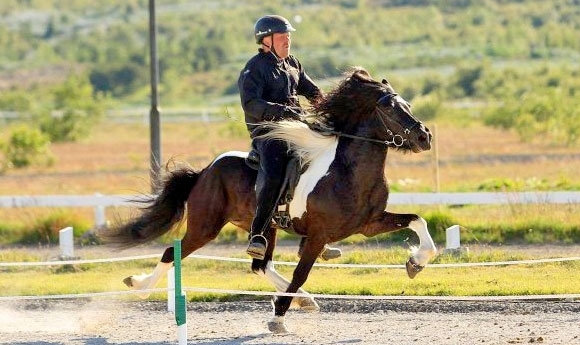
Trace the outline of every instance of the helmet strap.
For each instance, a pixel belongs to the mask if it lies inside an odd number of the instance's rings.
[[[277,53],[276,53],[273,42],[274,38],[274,36],[273,34],[266,37],[271,37],[271,45],[269,46],[265,44],[263,40],[262,39],[262,44],[268,48],[270,53],[271,53],[278,59],[276,60],[281,60],[281,59]]]

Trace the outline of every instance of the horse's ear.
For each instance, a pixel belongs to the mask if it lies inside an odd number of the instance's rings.
[[[389,80],[383,79],[382,79],[382,84],[389,85],[391,84],[387,81]]]

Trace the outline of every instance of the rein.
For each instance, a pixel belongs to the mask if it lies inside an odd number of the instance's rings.
[[[381,144],[386,146],[393,145],[399,147],[403,145],[405,140],[402,136],[398,134],[394,134],[387,128],[388,133],[392,136],[392,140],[381,140],[354,135],[344,133],[336,131],[331,130],[325,132],[335,135],[339,137],[344,137],[364,141]]]
[[[394,134],[387,126],[382,116],[377,115],[382,125],[386,132],[390,137],[390,139],[384,140],[380,140],[356,135],[348,134],[332,130],[319,126],[305,122],[310,128],[318,132],[326,134],[330,134],[335,135],[339,137],[343,137],[380,144],[386,146],[394,145],[396,147],[401,147],[407,139],[400,134]],[[411,128],[405,128],[403,133],[407,136],[410,134],[411,130],[420,125],[420,122],[416,122]],[[394,93],[390,93],[380,98],[376,103],[379,103],[386,97],[392,98],[398,94]],[[380,107],[376,107],[377,112],[381,114],[381,115],[385,115],[385,113]]]

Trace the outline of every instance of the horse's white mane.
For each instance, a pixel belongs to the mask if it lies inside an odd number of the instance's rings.
[[[324,153],[334,149],[337,137],[333,135],[323,135],[318,132],[312,130],[305,124],[301,122],[289,120],[272,122],[265,125],[271,130],[267,133],[260,136],[260,138],[275,139],[282,140],[288,142],[295,155],[299,156],[301,166],[307,165],[318,157],[321,157]]]

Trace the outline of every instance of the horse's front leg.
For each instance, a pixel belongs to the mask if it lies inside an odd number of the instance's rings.
[[[324,243],[320,244],[307,240],[305,243],[303,252],[300,260],[295,270],[294,271],[292,280],[285,291],[288,293],[296,293],[297,291],[304,292],[300,288],[306,281],[309,274],[318,256],[322,251],[324,247]],[[288,332],[284,322],[286,313],[290,307],[293,297],[289,296],[280,296],[274,299],[274,317],[268,323],[268,327],[270,331],[277,334],[286,333]],[[314,309],[318,310],[318,305],[316,304]]]
[[[406,267],[408,275],[411,279],[415,277],[436,254],[437,250],[435,245],[428,230],[426,221],[421,217],[415,214],[397,214],[384,211],[381,218],[372,223],[363,230],[362,234],[368,237],[372,237],[381,233],[397,231],[406,228],[413,230],[418,235],[420,242],[419,248],[413,246],[411,256],[407,262]]]
[[[290,282],[276,271],[274,265],[273,261],[268,261],[264,273],[265,277],[273,284],[278,292],[286,292],[290,284]],[[303,296],[305,297],[299,297],[293,298],[291,303],[290,308],[296,308],[308,312],[318,312],[320,308],[316,302],[313,297]],[[300,288],[296,292],[303,294],[309,294],[301,288]]]

